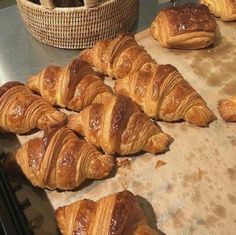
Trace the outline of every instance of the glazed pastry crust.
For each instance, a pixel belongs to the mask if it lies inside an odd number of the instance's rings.
[[[106,85],[103,81],[103,76],[92,69],[91,65],[85,62],[78,59],[75,59],[63,68],[58,66],[49,66],[43,70],[38,74],[30,77],[27,82],[27,85],[30,89],[39,94],[46,100],[53,105],[55,105],[77,111],[79,111],[84,108],[91,104],[96,97],[105,92],[111,93],[112,91],[110,87]]]
[[[166,48],[189,49],[199,49],[207,47],[215,42],[216,36],[216,23],[215,19],[211,15],[210,10],[204,5],[200,4],[185,4],[180,6],[172,7],[168,8],[160,11],[152,23],[150,29],[150,33],[154,39],[159,40],[161,46]]]
[[[9,82],[0,87],[0,128],[2,132],[11,132],[19,134],[28,132],[34,128],[38,128],[44,130],[60,125],[64,124],[66,117],[65,113],[60,112],[55,109],[46,101],[39,96],[34,94],[27,88],[22,84],[18,82]]]
[[[236,96],[235,96],[222,100],[221,99],[218,103],[218,109],[221,116],[226,122],[236,122]]]
[[[88,235],[96,235],[100,234],[105,235],[111,234],[118,235],[156,235],[161,234],[151,228],[150,228],[145,217],[143,212],[135,196],[130,192],[128,191],[118,192],[118,193],[109,195],[100,199],[96,202],[88,199],[79,200],[67,206],[61,207],[56,210],[55,214],[60,230],[63,235],[79,234]]]
[[[68,190],[73,189],[80,185],[85,179],[98,179],[103,178],[109,174],[113,167],[113,157],[109,155],[102,155],[91,145],[85,141],[78,138],[72,131],[65,127],[55,128],[44,134],[43,138],[36,138],[29,141],[22,146],[16,153],[16,160],[25,175],[33,185],[43,188],[47,188],[51,190],[58,189]]]
[[[141,112],[138,107],[130,98],[123,96],[114,96],[105,104],[93,104],[77,114],[70,115],[68,119],[68,127],[85,137],[89,142],[98,147],[103,149],[107,153],[118,153],[122,155],[131,154],[138,152],[142,150],[150,152],[154,154],[160,153],[168,149],[168,145],[173,141],[171,137],[165,133],[162,132],[159,126],[149,119],[148,116]]]
[[[99,71],[117,79],[114,88],[116,94],[130,96],[149,117],[170,122],[184,119],[188,122],[198,126],[205,126],[216,118],[212,111],[207,107],[206,103],[197,91],[192,88],[190,84],[186,81],[174,66],[170,65],[158,65],[145,50],[142,46],[138,45],[133,36],[129,35],[120,35],[113,40],[108,41],[108,40],[98,42],[92,49],[87,49],[80,54],[81,58],[97,68]]]
[[[215,15],[216,17],[220,17],[223,21],[235,21],[236,19],[236,0],[203,0],[199,1],[203,4],[204,4],[209,7],[211,13]]]

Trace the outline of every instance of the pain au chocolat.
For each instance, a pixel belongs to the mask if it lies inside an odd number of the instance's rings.
[[[186,4],[173,7],[171,7],[161,10],[156,17],[152,23],[150,29],[150,33],[154,39],[159,40],[161,46],[166,48],[187,49],[198,49],[205,48],[214,43],[216,39],[216,29],[217,25],[215,19],[211,14],[207,6],[200,4]]]

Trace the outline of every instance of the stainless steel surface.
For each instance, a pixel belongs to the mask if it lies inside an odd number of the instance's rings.
[[[50,64],[64,65],[79,53],[79,50],[68,50],[51,47],[43,44],[34,39],[26,30],[23,24],[17,7],[16,5],[1,9],[0,10],[0,85],[11,80],[15,80],[25,82],[27,77],[28,76],[37,72]],[[158,5],[157,0],[140,0],[140,11],[138,23],[132,30],[133,33],[140,32],[148,27],[159,9],[166,6],[168,4],[162,4]]]
[[[16,0],[0,0],[0,9],[3,8],[16,4]]]

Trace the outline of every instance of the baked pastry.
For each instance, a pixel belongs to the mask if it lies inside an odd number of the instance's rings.
[[[63,207],[59,207],[55,212],[55,216],[57,220],[60,231],[64,235],[78,234],[79,235],[112,235],[110,234],[119,235],[156,235],[161,234],[149,226],[146,218],[135,196],[130,191],[124,191],[109,195],[100,199],[96,202],[88,199],[79,200],[69,205]]]
[[[110,87],[106,85],[103,81],[103,77],[97,72],[92,69],[91,65],[79,59],[75,59],[64,68],[57,66],[52,65],[48,67],[43,70],[38,74],[30,77],[26,84],[30,89],[39,94],[50,103],[53,105],[57,105],[61,107],[65,107],[75,111],[79,111],[92,103],[95,97],[105,92],[111,93],[112,91]]]
[[[200,0],[201,3],[204,4],[209,7],[211,13],[215,15],[216,17],[220,17],[223,21],[232,21],[236,20],[236,0]]]
[[[225,121],[230,122],[236,122],[236,96],[235,96],[222,100],[220,100],[218,104],[218,109],[221,116]]]
[[[172,139],[170,136],[162,132],[159,126],[150,120],[147,115],[141,112],[138,107],[130,98],[123,96],[113,96],[107,104],[93,104],[86,108],[78,114],[73,114],[68,117],[68,127],[85,137],[92,144],[103,149],[104,152],[109,153],[118,153],[122,155],[131,154],[138,152],[142,150],[150,152],[154,154],[160,153],[166,150]]]
[[[16,154],[16,160],[23,172],[33,185],[43,188],[47,188],[51,190],[58,188],[64,190],[73,189],[81,184],[86,179],[100,179],[106,177],[112,169],[113,165],[113,157],[109,155],[103,155],[99,152],[91,145],[84,140],[79,139],[71,130],[65,127],[55,128],[44,134],[42,138],[37,138],[30,140],[19,149]]]
[[[64,124],[66,118],[66,114],[60,112],[55,109],[46,101],[39,96],[34,94],[27,88],[21,83],[17,82],[9,82],[0,87],[0,131],[2,132],[25,133],[35,128],[43,129],[44,130],[55,126]]]
[[[148,116],[154,118],[166,121],[171,122],[183,119],[190,123],[199,126],[205,126],[216,118],[212,111],[207,107],[206,103],[201,97],[199,93],[191,87],[189,83],[185,80],[175,67],[171,65],[158,65],[145,50],[142,46],[138,45],[133,36],[129,35],[119,35],[118,37],[111,41],[106,40],[98,42],[92,49],[85,50],[80,54],[80,58],[88,62],[101,72],[117,79],[114,87],[115,93],[131,97]]]
[[[206,6],[202,4],[197,4],[189,3],[187,4],[181,5],[164,9],[160,11],[152,23],[150,29],[150,33],[152,37],[160,42],[161,46],[166,48],[189,49],[199,49],[207,47],[215,42],[216,36],[216,22],[214,18],[211,14],[209,10]]]

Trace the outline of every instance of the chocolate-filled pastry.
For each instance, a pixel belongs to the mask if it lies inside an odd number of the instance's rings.
[[[106,177],[113,168],[113,157],[109,155],[103,155],[94,147],[85,141],[78,138],[73,132],[73,131],[65,127],[55,128],[47,132],[45,132],[43,137],[30,140],[19,149],[16,154],[16,160],[25,175],[33,185],[43,188],[47,188],[52,190],[56,188],[66,190],[73,189],[81,184],[86,179],[100,179]]]
[[[221,116],[226,122],[236,122],[236,96],[234,96],[226,99],[220,100],[218,103],[218,109]]]
[[[130,98],[123,96],[114,96],[105,104],[93,104],[83,110],[78,114],[73,114],[69,116],[68,123],[68,127],[86,137],[89,142],[98,147],[103,149],[107,153],[118,153],[122,155],[131,154],[138,152],[142,150],[150,152],[154,154],[160,153],[166,150],[172,141],[171,137],[162,131],[160,127],[148,118],[148,116],[140,111],[138,107]]]
[[[57,126],[64,124],[66,118],[66,114],[58,111],[54,108],[46,101],[39,96],[32,93],[32,91],[30,90],[21,83],[17,82],[9,82],[0,87],[0,132],[11,132],[20,134],[28,132],[33,129],[38,128],[44,130]]]
[[[58,66],[51,65],[44,69],[38,74],[30,77],[29,78],[26,85],[32,90],[42,96],[46,100],[53,105],[68,108],[72,110],[79,111],[84,108],[93,103],[94,99],[105,92],[108,93],[112,93],[112,89],[103,82],[103,76],[97,72],[94,71],[90,64],[78,59],[75,59],[63,68]]]
[[[88,62],[101,72],[109,76],[117,79],[114,88],[116,94],[128,96],[139,105],[139,106],[149,117],[170,122],[180,120],[184,120],[197,126],[205,126],[216,118],[212,111],[208,108],[206,103],[200,95],[183,77],[174,66],[168,64],[166,65],[159,65],[155,62],[144,48],[138,44],[133,36],[129,35],[120,35],[112,40],[105,40],[97,42],[92,49],[85,50],[80,54],[80,58]]]
[[[187,49],[199,49],[207,47],[215,42],[216,38],[216,22],[214,18],[211,14],[209,10],[205,5],[201,4],[186,4],[174,7],[167,8],[160,11],[152,23],[150,29],[150,33],[154,39],[159,40],[161,46],[166,48]]]
[[[236,0],[200,0],[201,3],[204,4],[209,7],[211,13],[215,15],[216,17],[220,17],[223,21],[235,21],[236,19]]]
[[[62,234],[63,235],[70,235],[74,234],[81,235],[147,235],[160,235],[160,233],[149,226],[146,218],[135,196],[130,191],[122,191],[102,198],[95,202],[95,201],[87,199],[80,200],[66,206],[58,208],[55,213],[59,228]]]

